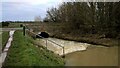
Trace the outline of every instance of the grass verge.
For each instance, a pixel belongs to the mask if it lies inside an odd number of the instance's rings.
[[[64,62],[62,58],[56,55],[50,51],[49,51],[42,47],[36,47],[33,43],[33,39],[31,37],[25,36],[22,35],[22,32],[18,31],[16,31],[14,35],[14,39],[13,40],[12,45],[9,50],[7,57],[4,64],[3,63],[3,68],[7,68],[9,65],[9,67],[12,66],[19,67],[24,66],[26,68],[25,66],[27,66],[29,68],[34,68],[34,66],[64,66]]]

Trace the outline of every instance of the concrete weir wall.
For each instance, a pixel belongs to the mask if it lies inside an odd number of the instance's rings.
[[[64,54],[73,53],[71,52],[80,51],[86,50],[89,45],[90,47],[90,44],[77,42],[64,40],[60,39],[52,38],[47,38],[45,39],[38,39],[37,41],[42,45],[46,47],[47,44],[47,49],[52,51],[57,54],[62,55],[63,55],[63,46],[64,48]],[[47,40],[47,41],[46,42],[46,40]],[[49,42],[49,40],[50,40],[50,41]],[[52,42],[51,43],[51,41],[52,41]]]

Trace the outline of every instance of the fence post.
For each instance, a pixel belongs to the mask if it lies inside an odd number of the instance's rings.
[[[46,40],[46,50],[47,48],[47,38]]]
[[[23,34],[25,37],[25,26],[23,26]]]
[[[63,49],[63,56],[61,57],[65,58],[65,53],[64,46],[62,47]]]

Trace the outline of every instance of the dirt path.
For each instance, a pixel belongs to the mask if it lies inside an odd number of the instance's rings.
[[[2,63],[4,62],[7,55],[7,52],[9,48],[11,45],[11,43],[13,39],[13,35],[15,31],[14,29],[13,31],[11,31],[9,32],[9,36],[10,36],[6,45],[1,55],[0,56],[0,68],[2,67]]]
[[[2,31],[0,31],[0,53],[1,55],[2,47]]]

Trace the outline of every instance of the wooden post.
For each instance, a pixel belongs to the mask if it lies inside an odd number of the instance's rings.
[[[25,26],[23,26],[23,34],[25,37]]]
[[[63,56],[61,57],[65,58],[65,51],[63,46]]]
[[[46,50],[47,48],[47,38],[46,40]]]

